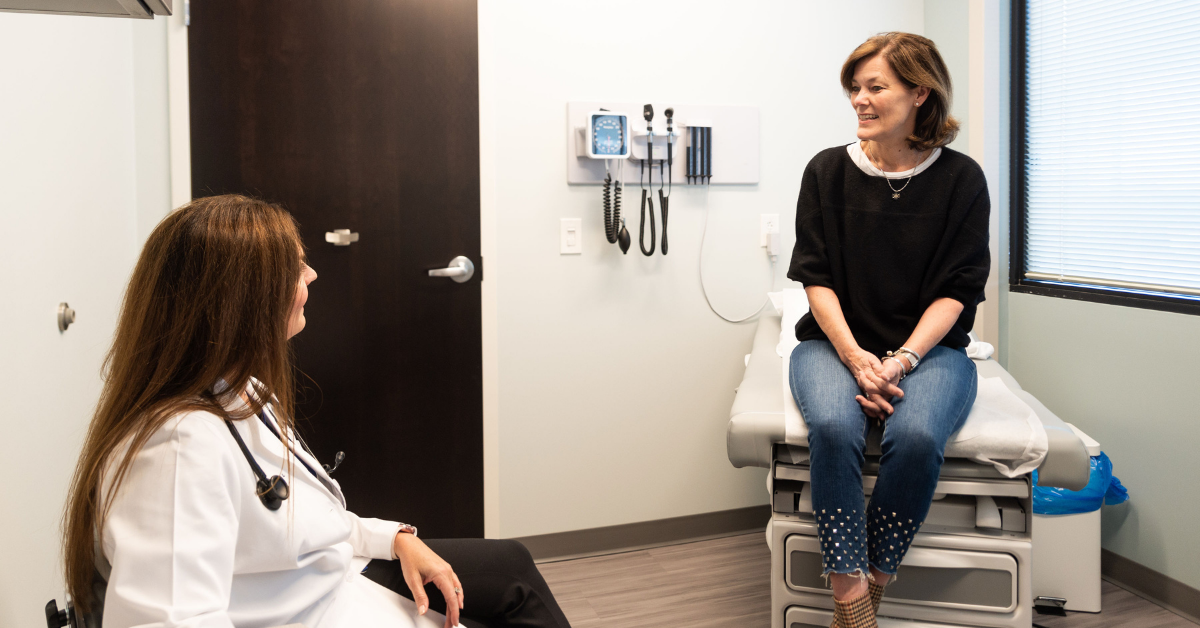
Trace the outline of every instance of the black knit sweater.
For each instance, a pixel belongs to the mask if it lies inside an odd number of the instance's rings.
[[[867,175],[854,162],[843,145],[821,151],[809,163],[803,175],[796,217],[797,239],[787,277],[809,286],[823,286],[834,290],[853,336],[862,348],[878,355],[901,346],[911,335],[924,311],[938,298],[947,297],[960,301],[965,306],[959,318],[939,344],[955,348],[966,347],[989,272],[988,228],[990,205],[984,174],[974,159],[945,147],[937,160],[913,178],[896,200],[885,178]],[[799,341],[827,338],[810,312],[799,321],[795,330]],[[891,181],[899,189],[902,179]]]

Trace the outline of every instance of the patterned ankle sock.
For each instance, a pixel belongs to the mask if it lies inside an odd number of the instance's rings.
[[[868,588],[868,593],[873,611],[877,615],[884,592],[885,587],[870,581]],[[842,628],[837,619],[836,613],[830,628]]]
[[[872,607],[871,596],[869,590],[856,598],[843,601],[834,600],[835,606],[834,623],[841,628],[877,628],[875,613]]]
[[[884,587],[873,582],[869,583],[868,592],[874,613],[877,614],[880,606],[881,600],[884,594]]]

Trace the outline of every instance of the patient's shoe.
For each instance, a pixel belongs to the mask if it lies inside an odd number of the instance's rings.
[[[868,595],[870,599],[873,613],[877,615],[885,587],[879,585],[874,582],[869,582]],[[842,628],[838,621],[836,614],[830,628]]]
[[[840,628],[877,628],[877,624],[870,591],[866,591],[859,597],[843,601],[834,600],[835,607],[834,620],[834,625]]]
[[[870,582],[868,591],[871,601],[873,611],[876,615],[881,604],[881,600],[884,594],[884,586],[879,585],[874,582]]]

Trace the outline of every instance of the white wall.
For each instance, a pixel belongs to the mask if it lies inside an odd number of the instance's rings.
[[[970,122],[970,37],[969,20],[971,2],[962,0],[924,0],[924,35],[934,41],[950,72],[954,89],[951,113],[961,123],[960,132],[955,140],[948,147],[969,154]]]
[[[934,40],[950,71],[954,88],[952,113],[960,122],[959,134],[949,147],[972,156],[983,168],[988,181],[992,209],[989,227],[992,270],[984,290],[986,301],[978,308],[974,329],[979,338],[997,346],[997,359],[1004,359],[1000,339],[1002,301],[1000,285],[1006,274],[1002,261],[1003,254],[1001,237],[1008,226],[1000,222],[1006,189],[1000,185],[1003,168],[1008,164],[1000,158],[1007,139],[999,133],[998,113],[1001,103],[1006,103],[1007,94],[996,81],[1000,70],[1001,24],[1006,18],[1008,8],[999,0],[926,0],[924,10],[926,36]]]
[[[167,152],[164,110],[165,70],[152,58],[161,39],[162,22],[0,13],[0,197],[0,233],[5,234],[0,258],[0,412],[0,455],[9,476],[0,489],[0,626],[37,626],[45,622],[41,607],[52,597],[62,600],[59,523],[68,482],[100,388],[100,363],[111,339],[121,295],[145,231],[169,208],[169,190],[163,177]],[[60,335],[54,315],[61,300],[78,311],[78,322]]]
[[[133,40],[133,95],[137,207],[137,251],[170,208],[176,205],[172,200],[171,161],[169,134],[170,124],[168,90],[167,23],[169,19],[165,17],[151,21],[130,21]]]
[[[1195,357],[1200,350],[1200,317],[1015,293],[1009,295],[1010,352],[1009,370],[1051,410],[1095,438],[1113,461],[1115,473],[1130,492],[1128,503],[1102,509],[1102,547],[1200,589],[1200,545],[1197,541],[1196,522],[1200,521],[1195,450],[1200,446],[1200,414],[1194,398],[1196,387]]]
[[[552,533],[765,504],[764,471],[732,469],[725,453],[725,426],[755,326],[726,324],[707,310],[697,277],[700,237],[706,209],[712,213],[705,262],[710,297],[726,315],[744,316],[760,304],[769,285],[783,286],[788,253],[781,255],[771,280],[764,251],[757,246],[759,213],[779,213],[784,226],[792,224],[802,168],[818,150],[854,140],[855,119],[837,81],[842,61],[866,37],[884,30],[923,31],[923,2],[798,3],[789,1],[606,3],[602,15],[618,17],[601,31],[586,36],[582,26],[599,22],[594,3],[550,1],[511,3],[480,1],[481,105],[485,280],[485,461],[489,536],[509,537]],[[573,100],[760,106],[762,124],[761,183],[755,186],[676,187],[670,205],[670,255],[644,258],[634,245],[626,257],[604,240],[599,186],[568,186],[564,160],[566,103]],[[583,256],[559,256],[559,218],[583,217]],[[624,207],[636,239],[638,186],[627,187]],[[784,228],[784,248],[789,252],[795,237]]]

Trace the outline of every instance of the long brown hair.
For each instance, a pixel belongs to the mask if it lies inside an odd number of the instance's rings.
[[[933,40],[915,34],[896,32],[890,32],[873,36],[856,48],[846,60],[841,71],[841,83],[848,96],[851,90],[855,68],[860,61],[879,54],[910,90],[923,85],[931,90],[927,99],[918,110],[914,133],[907,138],[910,148],[922,151],[949,144],[954,140],[959,129],[959,123],[950,113],[952,98],[951,76]]]
[[[290,428],[293,406],[292,364],[287,336],[288,318],[300,278],[302,246],[294,218],[276,205],[236,194],[197,199],[167,216],[150,235],[130,279],[111,348],[103,366],[105,382],[72,482],[64,516],[64,573],[68,590],[81,612],[91,612],[96,539],[100,535],[108,510],[135,456],[152,434],[174,415],[200,409],[231,420],[241,420],[260,412],[262,401],[276,397],[283,430]],[[252,376],[260,383],[247,411],[231,415],[223,406],[247,388]],[[101,495],[101,481],[111,464],[115,464],[107,490]],[[218,395],[212,388],[221,378],[230,385]],[[119,461],[110,458],[127,446]]]

